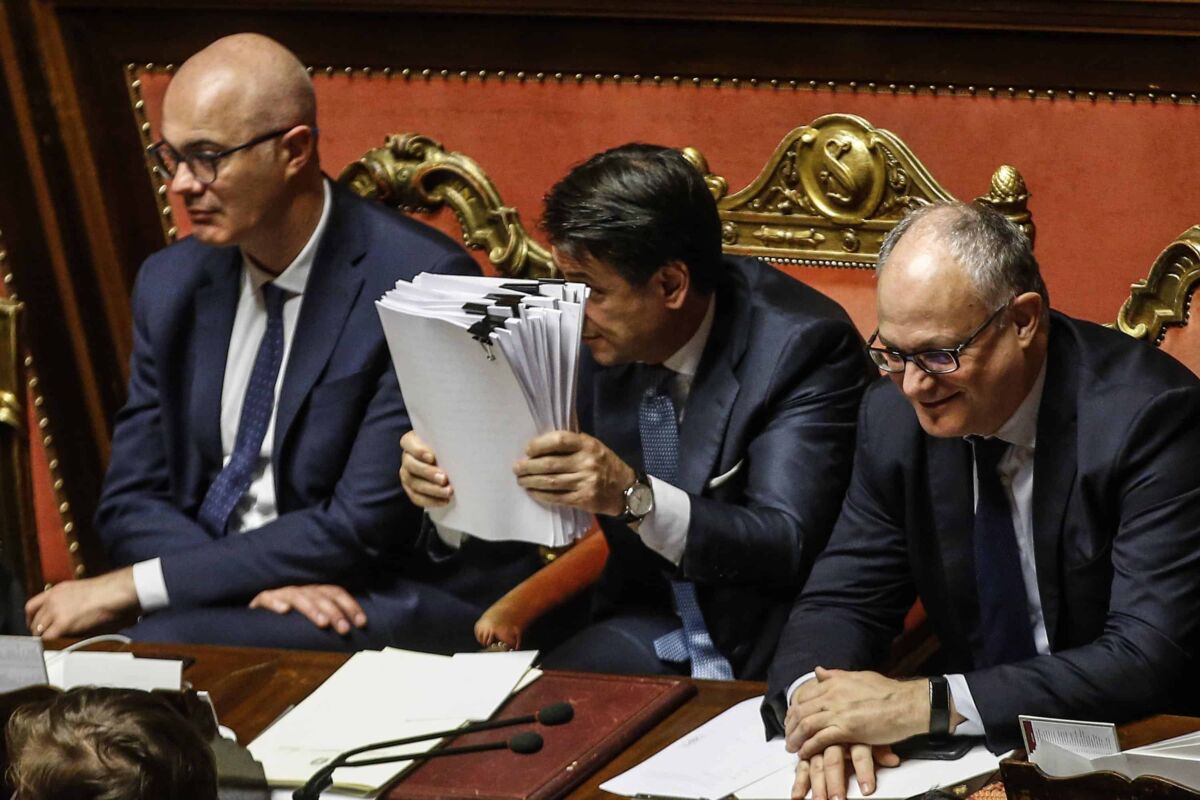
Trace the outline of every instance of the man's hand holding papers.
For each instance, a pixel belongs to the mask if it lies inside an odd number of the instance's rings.
[[[625,509],[624,491],[636,478],[635,471],[599,440],[587,434],[564,431],[555,431],[537,437],[530,442],[526,451],[527,458],[518,461],[514,467],[518,482],[534,499],[547,504],[570,506],[589,513],[619,516]]]
[[[419,274],[411,283],[401,281],[376,303],[415,434],[404,437],[401,481],[409,497],[440,525],[481,539],[526,541],[549,546],[568,545],[588,529],[591,520],[575,508],[540,504],[521,490],[511,475],[512,464],[524,455],[528,442],[541,434],[576,428],[575,401],[586,286],[576,283],[433,275]]]

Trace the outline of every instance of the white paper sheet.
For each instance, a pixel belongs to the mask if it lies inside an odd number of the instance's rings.
[[[46,651],[45,656],[49,684],[65,690],[79,686],[92,685],[136,689],[151,691],[156,689],[179,690],[182,685],[183,661],[172,659],[138,658],[128,652],[74,652]]]
[[[313,773],[341,752],[371,743],[454,729],[469,721],[461,694],[469,698],[471,717],[489,718],[527,674],[518,666],[523,658],[528,665],[537,652],[478,654],[453,666],[456,658],[389,648],[383,651],[365,651],[357,653],[301,703],[267,729],[247,748],[262,765],[271,786],[299,786],[306,782]],[[373,792],[412,765],[413,761],[336,770],[333,789],[355,793]],[[374,752],[369,757],[427,752],[442,740],[435,739]],[[487,686],[486,692],[466,688]]]
[[[937,788],[952,786],[996,769],[1002,756],[993,755],[982,744],[975,747],[960,759],[952,761],[922,760],[912,759],[902,762],[899,767],[879,769],[876,776],[877,788],[869,800],[902,800]],[[737,800],[789,800],[795,776],[795,762],[754,784],[736,792]],[[851,785],[847,788],[847,799],[854,800],[865,797],[852,777],[848,776]]]
[[[630,797],[642,795],[677,798],[700,798],[711,800],[724,797],[795,762],[795,756],[784,751],[783,739],[766,742],[759,708],[763,698],[759,696],[739,703],[698,728],[634,768],[602,784],[601,790]]]

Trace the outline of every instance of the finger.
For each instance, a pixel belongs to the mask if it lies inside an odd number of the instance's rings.
[[[322,613],[317,604],[313,602],[312,598],[301,592],[295,592],[292,597],[291,604],[294,610],[302,615],[319,628],[327,628],[331,621]]]
[[[810,787],[809,772],[809,762],[801,759],[797,764],[795,778],[791,793],[792,800],[803,800],[807,794]]]
[[[806,741],[813,737],[819,732],[836,724],[838,719],[833,712],[825,711],[821,711],[810,715],[800,720],[798,727],[798,736],[801,742]]]
[[[357,627],[362,628],[367,624],[367,617],[361,605],[356,598],[341,586],[331,585],[323,585],[318,590],[341,610],[342,614]]]
[[[570,499],[575,496],[568,493],[561,493],[538,490],[527,490],[527,494],[536,501],[550,506],[571,505]]]
[[[817,714],[829,711],[829,698],[822,696],[818,696],[802,702],[793,704],[794,712],[799,721]]]
[[[29,621],[29,630],[36,636],[43,636],[48,627],[49,619],[48,615],[42,612],[40,612]]]
[[[441,486],[448,485],[448,478],[443,470],[435,464],[424,463],[406,452],[402,458],[402,478],[405,472],[411,477],[427,481]]]
[[[568,455],[580,449],[582,441],[582,435],[562,430],[551,432],[537,436],[528,443],[526,450],[526,456],[531,459],[547,455]]]
[[[571,456],[551,455],[519,460],[514,466],[514,472],[518,477],[529,475],[543,475],[571,473],[576,471],[575,459]]]
[[[834,746],[826,749],[823,755],[825,778],[825,788],[827,796],[833,800],[842,800],[846,797],[845,774],[845,760],[843,747]]]
[[[862,794],[869,795],[875,791],[875,763],[871,746],[858,744],[850,749],[851,760],[855,776]]]
[[[875,762],[881,766],[888,767],[894,767],[899,766],[901,760],[899,756],[895,754],[890,745],[878,745],[873,748],[873,755]]]
[[[518,477],[517,481],[520,486],[528,490],[535,490],[556,493],[563,493],[577,490],[586,477],[578,473],[559,474],[529,474]]]
[[[416,460],[431,464],[436,464],[436,456],[424,441],[414,431],[410,431],[401,437],[400,444],[403,451],[407,454],[411,454]]]
[[[336,603],[317,591],[310,592],[313,602],[321,615],[328,619],[330,624],[336,632],[343,635],[349,632],[351,625],[350,620]]]
[[[811,757],[834,745],[842,744],[847,741],[845,732],[835,726],[829,726],[820,730],[806,739],[800,749],[799,754],[801,758]]]
[[[412,478],[406,483],[402,480],[402,485],[412,501],[418,504],[424,502],[433,505],[443,505],[448,502],[453,494],[453,488],[444,484],[432,483],[423,479]]]
[[[809,760],[810,769],[809,774],[813,800],[827,800],[824,765],[822,756],[819,754]]]

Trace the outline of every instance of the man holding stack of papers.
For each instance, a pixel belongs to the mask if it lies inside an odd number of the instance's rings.
[[[852,323],[836,303],[757,260],[723,258],[716,205],[699,172],[674,149],[629,144],[600,154],[577,167],[548,193],[544,223],[563,277],[589,286],[581,334],[593,362],[584,364],[579,433],[567,427],[534,435],[506,472],[486,476],[496,484],[512,480],[540,504],[596,514],[612,551],[596,597],[593,621],[546,657],[546,666],[628,673],[680,673],[709,678],[763,678],[789,605],[831,529],[849,478],[857,405],[871,371]],[[454,504],[468,478],[441,461],[437,443],[423,441],[419,431],[405,436],[401,480],[411,500],[429,510]]]

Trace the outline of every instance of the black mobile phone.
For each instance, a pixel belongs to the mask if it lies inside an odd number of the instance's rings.
[[[962,757],[981,741],[980,737],[957,736],[939,736],[921,735],[894,744],[892,749],[902,759],[912,759],[954,761]]]

